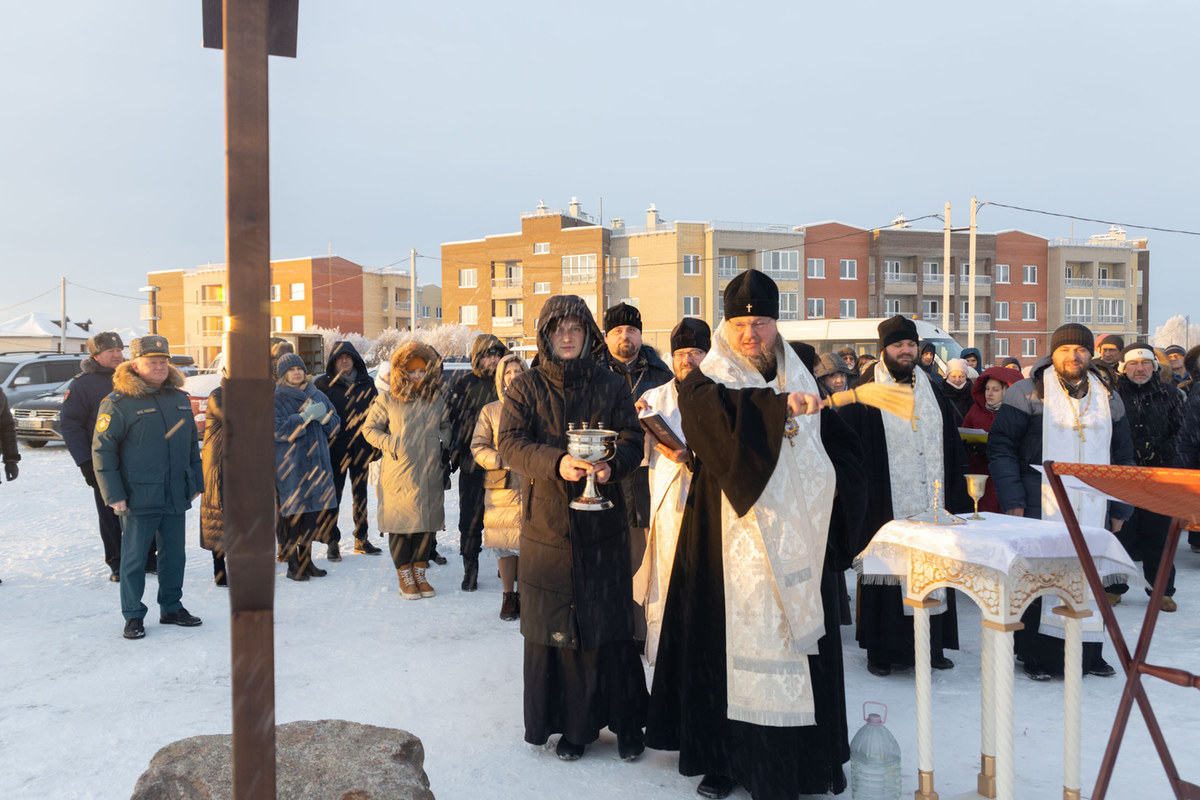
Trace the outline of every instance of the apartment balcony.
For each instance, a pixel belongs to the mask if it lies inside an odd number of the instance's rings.
[[[202,330],[197,336],[202,340],[218,340],[222,339],[224,335],[224,331],[220,330]]]
[[[1136,290],[1138,295],[1142,295],[1143,293],[1143,285],[1139,283]]]
[[[925,321],[932,322],[940,325],[943,320],[944,316],[942,312],[933,312],[927,311],[922,313],[922,319]],[[953,313],[948,314],[949,323],[953,325],[957,316]]]
[[[494,297],[511,297],[521,295],[523,277],[521,272],[517,272],[509,276],[492,278],[492,288]]]
[[[720,267],[718,271],[719,280],[725,280],[734,278],[739,274],[746,270],[736,268]]]
[[[597,274],[595,270],[583,272],[565,273],[562,276],[562,284],[566,285],[579,284],[594,284],[597,279]]]
[[[776,281],[799,281],[799,270],[786,270],[762,269],[763,274],[767,275]]]
[[[492,321],[493,329],[510,329],[514,328],[523,329],[523,318],[516,316],[507,316],[505,317],[493,317]]]
[[[992,277],[987,275],[975,275],[976,286],[990,286],[992,282]],[[959,275],[959,281],[960,285],[969,285],[969,276],[963,275]]]
[[[156,305],[142,305],[140,308],[140,319],[144,321],[147,320],[161,320],[161,306],[154,304]]]
[[[1098,315],[1096,318],[1096,324],[1101,325],[1123,325],[1127,322],[1123,315]]]
[[[1126,287],[1126,281],[1123,279],[1099,279],[1099,289],[1109,289],[1124,290]]]
[[[990,325],[992,321],[992,315],[989,313],[976,313],[974,316],[976,326],[983,325]],[[968,314],[963,314],[958,315],[958,325],[965,327],[968,323]]]
[[[940,286],[944,285],[946,276],[940,273],[936,274],[930,273],[922,273],[922,282],[926,285],[935,285]]]
[[[1068,288],[1093,289],[1094,285],[1094,279],[1090,278],[1080,278],[1073,277],[1065,279],[1065,286]]]
[[[225,302],[223,298],[202,298],[196,301],[196,305],[205,307],[218,306],[223,306]]]
[[[886,272],[884,278],[885,283],[908,284],[916,284],[917,280],[917,273],[908,273]]]
[[[1065,315],[1065,323],[1076,323],[1086,325],[1093,325],[1093,317],[1090,315]]]

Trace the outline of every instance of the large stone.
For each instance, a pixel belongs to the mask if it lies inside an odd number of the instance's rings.
[[[339,720],[296,721],[276,727],[276,796],[281,800],[434,800],[423,766],[424,754],[422,741],[406,731]],[[151,760],[149,768],[137,781],[131,800],[224,800],[232,797],[232,735],[202,735],[181,740],[161,748]]]

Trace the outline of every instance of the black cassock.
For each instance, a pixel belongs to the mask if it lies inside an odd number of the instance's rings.
[[[860,585],[857,594],[857,640],[870,659],[895,664],[912,664],[914,660],[914,641],[913,618],[904,614],[903,596],[899,585]],[[851,405],[839,412],[842,418],[859,436],[863,449],[869,493],[861,537],[864,548],[879,529],[894,518],[893,511],[888,451],[881,410],[862,405]],[[952,410],[944,397],[935,390],[934,394],[942,414],[943,472],[942,505],[952,513],[968,513],[974,507],[965,486],[966,455]],[[954,591],[947,590],[947,611],[931,616],[931,649],[938,654],[943,648],[959,649]],[[859,385],[873,381],[873,371],[869,368]]]
[[[679,771],[685,775],[720,774],[734,778],[758,800],[842,791],[847,786],[842,766],[849,758],[839,614],[838,573],[847,569],[861,548],[854,537],[859,528],[866,495],[861,450],[856,435],[830,410],[820,412],[821,439],[836,471],[837,486],[820,589],[824,612],[825,634],[818,642],[818,654],[809,658],[817,724],[803,727],[769,727],[727,719],[727,697],[721,503],[723,491],[737,514],[746,514],[766,487],[780,454],[787,415],[786,396],[769,389],[727,389],[695,371],[680,385],[679,399],[684,435],[697,460],[681,528],[665,609],[646,733],[649,748],[680,751]]]

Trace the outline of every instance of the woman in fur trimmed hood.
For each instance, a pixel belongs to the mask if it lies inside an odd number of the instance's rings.
[[[400,595],[406,599],[433,597],[436,593],[425,577],[430,547],[435,531],[445,527],[442,452],[450,443],[450,428],[441,391],[442,359],[435,349],[423,343],[410,341],[397,349],[391,358],[388,391],[377,396],[368,412],[361,436],[382,453],[378,490],[379,502],[377,514],[379,530],[389,534],[389,547],[400,582]]]
[[[496,550],[503,591],[500,619],[507,621],[517,620],[520,615],[520,594],[515,590],[520,535],[521,493],[525,479],[506,465],[499,452],[499,423],[506,391],[513,380],[528,368],[519,355],[509,353],[501,359],[495,370],[495,383],[499,399],[486,405],[480,410],[470,446],[471,452],[477,463],[486,470],[484,482],[484,545]]]
[[[315,567],[311,560],[311,542],[327,522],[328,513],[336,514],[337,506],[328,439],[339,430],[340,420],[329,399],[315,387],[302,359],[293,353],[282,355],[277,364],[277,378],[274,398],[275,418],[274,424],[276,481],[281,513],[285,521],[287,541],[284,549],[288,564],[287,578],[299,581],[325,576],[328,572]]]

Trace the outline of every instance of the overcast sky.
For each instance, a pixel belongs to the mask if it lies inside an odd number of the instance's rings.
[[[801,223],[835,219],[866,228],[940,212],[950,200],[955,224],[966,224],[969,198],[1128,223],[1130,236],[1150,236],[1152,329],[1174,313],[1200,314],[1200,237],[1138,230],[1137,225],[1200,231],[1197,200],[1197,4],[1184,2],[807,3],[803,2],[399,3],[388,0],[300,0],[298,59],[271,59],[272,258],[338,254],[372,269],[405,260],[417,248],[420,282],[440,282],[440,243],[520,229],[518,215],[538,204],[564,208],[577,195],[588,212],[640,224],[651,201],[667,219]],[[3,274],[0,321],[31,311],[58,311],[58,277],[83,286],[136,298],[148,272],[224,261],[223,93],[221,52],[201,48],[200,0],[6,2],[2,5],[0,219]],[[1045,237],[1087,237],[1108,227],[988,207],[979,213],[981,231],[1020,228]],[[67,314],[115,328],[137,324],[139,300],[117,298],[72,286]]]

